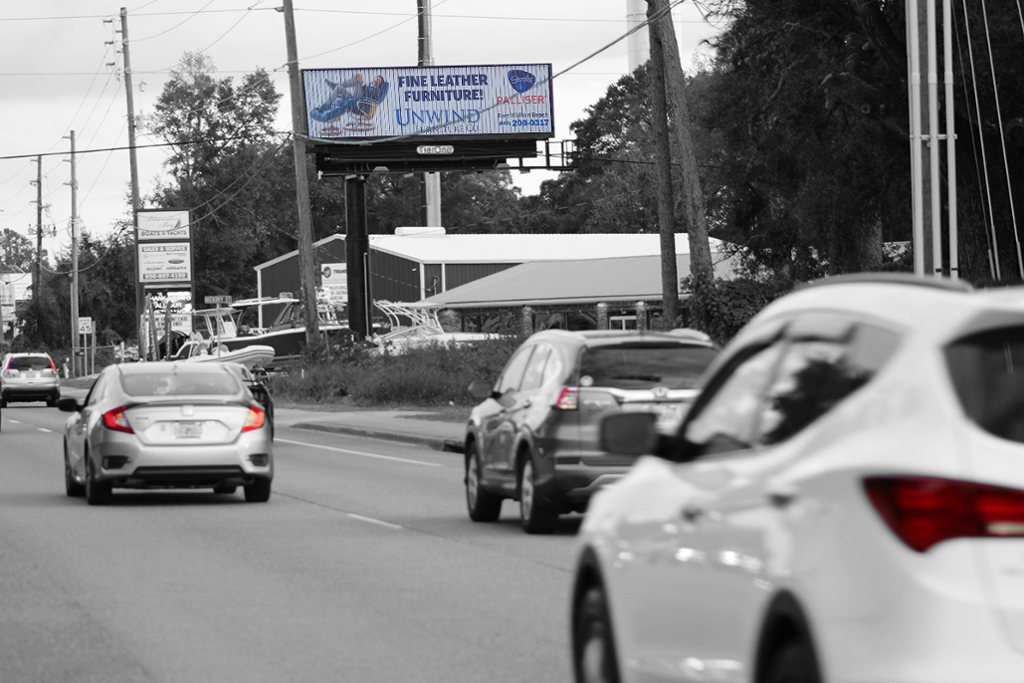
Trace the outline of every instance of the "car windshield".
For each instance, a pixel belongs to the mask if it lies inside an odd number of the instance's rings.
[[[11,357],[8,367],[9,370],[30,371],[49,369],[52,367],[50,359],[45,356],[25,356],[21,357]]]
[[[980,332],[958,340],[948,346],[945,353],[947,366],[959,400],[968,417],[984,430],[1000,438],[1024,443],[1024,422],[1019,418],[1024,412],[1024,383],[1020,379],[1024,369],[1024,327],[1007,327]]]
[[[120,378],[121,387],[127,395],[139,397],[143,396],[228,395],[237,394],[241,390],[238,381],[228,372],[165,371],[122,374]]]
[[[669,389],[695,389],[697,381],[717,354],[711,347],[671,345],[663,346],[639,345],[634,346],[613,346],[590,348],[584,352],[580,369],[580,385],[625,389],[647,389],[657,387],[665,387]]]

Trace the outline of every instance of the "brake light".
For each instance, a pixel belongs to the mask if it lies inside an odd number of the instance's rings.
[[[563,410],[576,410],[578,407],[578,397],[579,387],[563,387],[555,402],[554,407]]]
[[[104,427],[113,430],[133,434],[134,432],[127,419],[124,413],[126,407],[122,406],[103,413],[102,420]]]
[[[242,433],[262,427],[265,421],[265,412],[255,407],[250,407],[242,428]]]
[[[880,477],[866,477],[864,484],[866,492],[875,509],[898,538],[915,551],[924,552],[938,543],[954,538],[1024,537],[1024,491],[1015,489],[955,480],[928,477],[906,476]]]

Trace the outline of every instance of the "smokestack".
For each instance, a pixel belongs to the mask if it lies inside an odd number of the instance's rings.
[[[629,35],[627,39],[628,61],[628,66],[630,73],[648,61],[650,54],[649,32],[646,27]],[[627,0],[627,30],[634,28],[646,20],[646,10],[647,4],[646,0]]]

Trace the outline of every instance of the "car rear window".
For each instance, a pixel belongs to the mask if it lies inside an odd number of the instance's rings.
[[[960,403],[968,417],[987,432],[1001,438],[1024,443],[1024,380],[1024,327],[1018,326],[987,330],[960,339],[948,345],[945,352],[947,366]]]
[[[162,372],[121,374],[120,383],[123,391],[130,396],[184,396],[207,395],[229,395],[238,393],[241,389],[238,380],[227,372]]]
[[[665,387],[669,389],[687,389],[696,387],[697,381],[716,355],[716,351],[710,347],[673,345],[663,346],[644,345],[640,346],[611,346],[586,349],[581,360],[579,385],[625,389],[647,389],[655,387]]]
[[[52,366],[50,359],[46,356],[23,356],[21,357],[12,357],[8,365],[8,370],[30,371],[50,369]]]

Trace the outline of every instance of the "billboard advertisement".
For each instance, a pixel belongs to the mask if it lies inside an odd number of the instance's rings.
[[[138,229],[138,240],[143,241],[180,239],[190,239],[190,219],[188,210],[141,210],[137,213]]]
[[[145,287],[156,285],[171,285],[186,286],[190,284],[192,279],[192,259],[190,242],[166,242],[162,243],[138,244],[139,282]]]
[[[347,263],[331,263],[321,265],[322,283],[322,290],[325,297],[335,308],[343,308],[347,306],[348,302]]]
[[[360,68],[302,70],[308,131],[311,138],[344,140],[349,139],[427,137],[526,137],[540,139],[554,136],[551,64]]]

